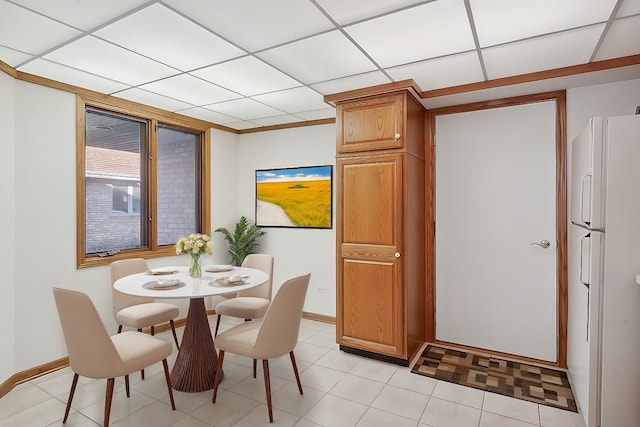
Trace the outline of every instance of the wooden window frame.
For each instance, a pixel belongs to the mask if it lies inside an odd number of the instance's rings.
[[[205,234],[211,234],[210,216],[211,212],[210,201],[210,128],[205,122],[176,114],[148,108],[136,103],[112,98],[108,101],[78,94],[76,106],[76,255],[77,268],[107,265],[116,260],[132,258],[155,258],[175,255],[174,245],[157,245],[157,222],[147,219],[148,247],[120,251],[112,255],[106,256],[85,253],[86,210],[85,177],[85,113],[87,108],[92,108],[115,114],[123,115],[148,121],[149,125],[148,132],[149,153],[147,178],[149,191],[148,210],[152,219],[157,217],[157,169],[156,165],[157,143],[157,126],[161,124],[201,134],[200,152],[196,155],[201,159],[198,186],[200,190],[199,210],[200,230],[193,230]]]

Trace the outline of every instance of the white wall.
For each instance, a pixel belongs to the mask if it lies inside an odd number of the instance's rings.
[[[255,170],[286,167],[328,165],[335,165],[335,143],[336,133],[334,124],[239,135],[240,137],[238,173],[239,214],[255,222]],[[334,170],[333,229],[265,228],[267,234],[262,237],[260,251],[275,255],[274,272],[274,293],[286,279],[310,272],[311,280],[304,309],[306,311],[335,317],[335,261],[335,167]],[[320,286],[324,288],[324,293],[319,293],[315,290]]]
[[[15,105],[15,80],[4,73],[0,72],[0,134],[0,178],[0,200],[2,200],[2,209],[0,209],[0,269],[3,273],[0,283],[0,340],[3,344],[0,353],[0,381],[14,374],[15,356],[13,344],[15,340],[14,328],[15,320],[15,253],[16,235],[14,231],[15,215]]]

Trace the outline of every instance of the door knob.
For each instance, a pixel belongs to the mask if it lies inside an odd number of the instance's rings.
[[[547,240],[542,240],[538,243],[539,242],[533,242],[529,245],[537,245],[545,249],[549,247],[550,247],[550,242]]]

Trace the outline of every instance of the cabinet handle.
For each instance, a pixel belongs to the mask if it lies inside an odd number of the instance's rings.
[[[396,140],[400,139],[401,135],[398,133],[395,134],[395,138]]]
[[[399,258],[401,256],[400,252],[396,252],[395,255],[396,258]]]

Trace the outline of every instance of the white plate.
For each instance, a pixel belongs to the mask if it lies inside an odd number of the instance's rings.
[[[159,268],[150,269],[148,274],[155,275],[165,275],[177,273],[177,270],[173,267],[163,267]]]
[[[205,267],[205,271],[210,272],[225,272],[232,271],[234,267],[231,265],[212,265]]]

